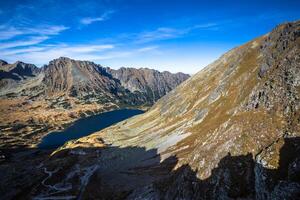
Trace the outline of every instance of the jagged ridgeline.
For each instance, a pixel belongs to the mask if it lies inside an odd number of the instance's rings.
[[[11,64],[1,60],[0,65],[0,96],[5,97],[30,96],[33,100],[41,96],[50,98],[54,95],[63,94],[66,96],[75,97],[84,103],[90,102],[111,103],[118,105],[124,104],[136,106],[141,105],[151,105],[160,98],[189,77],[189,75],[181,73],[173,74],[169,72],[160,72],[152,69],[142,68],[138,69],[130,68],[122,68],[118,70],[103,67],[92,62],[86,61],[79,61],[63,57],[49,62],[49,64],[39,68],[31,64],[27,64],[22,62],[18,62]]]
[[[6,197],[46,199],[57,199],[61,197],[72,199],[211,199],[256,199],[265,200],[300,199],[300,100],[300,21],[280,25],[270,32],[228,52],[163,97],[147,112],[75,141],[70,141],[47,157],[31,161],[31,165],[35,166],[42,161],[43,165],[36,167],[34,172],[25,170],[23,166],[18,169],[22,175],[23,185],[6,181]],[[3,168],[4,173],[9,175],[9,169]],[[11,179],[17,180],[18,176],[14,174]],[[18,193],[11,192],[18,187]]]

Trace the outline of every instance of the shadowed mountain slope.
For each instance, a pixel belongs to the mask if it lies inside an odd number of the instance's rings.
[[[196,172],[187,164],[175,169],[178,160],[175,155],[163,160],[155,148],[147,150],[142,147],[128,147],[122,148],[104,145],[99,139],[97,147],[80,147],[62,150],[50,156],[50,152],[33,149],[16,149],[13,153],[7,154],[6,150],[2,150],[8,159],[0,164],[1,175],[0,190],[1,199],[89,199],[114,200],[151,199],[155,200],[164,199],[195,199],[199,200],[214,199],[250,199],[295,200],[300,198],[300,179],[299,175],[300,145],[299,136],[282,139],[282,146],[278,153],[278,167],[272,170],[256,160],[251,153],[234,156],[229,153],[220,160],[216,168],[211,171],[211,175],[204,179],[199,179]],[[14,173],[10,173],[13,166]],[[26,166],[22,163],[27,160]]]

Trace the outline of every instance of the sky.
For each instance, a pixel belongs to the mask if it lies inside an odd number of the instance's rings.
[[[181,72],[194,74],[229,50],[270,31],[278,24],[300,19],[300,0],[282,0],[230,0],[212,0],[208,1],[196,0],[99,0],[12,0],[6,1],[2,0],[0,6],[0,58],[12,63],[18,60],[40,66],[46,64],[51,60],[62,56],[80,60],[88,60],[106,66],[114,68],[127,67],[133,67],[137,68],[144,67],[152,68],[162,71]]]

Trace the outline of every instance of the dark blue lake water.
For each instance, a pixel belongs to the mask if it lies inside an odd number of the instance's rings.
[[[58,132],[52,132],[45,136],[42,141],[38,146],[38,148],[43,149],[47,149],[56,148],[62,145],[66,142],[70,140],[77,139],[88,135],[105,128],[110,126],[116,123],[131,117],[135,115],[142,114],[144,111],[133,109],[122,109],[103,113],[88,117],[80,119],[76,121],[69,127],[62,131]]]

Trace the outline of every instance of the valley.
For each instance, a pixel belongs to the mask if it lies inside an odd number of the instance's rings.
[[[42,186],[37,182],[31,195],[35,197],[75,196],[84,199],[245,199],[297,199],[300,190],[298,160],[299,162],[299,73],[300,21],[277,26],[272,32],[251,41],[226,53],[216,61],[199,72],[162,98],[144,114],[131,118],[88,136],[68,142],[53,152],[50,157],[42,162],[46,169],[55,172],[49,180],[53,185],[72,186],[71,188],[53,193],[53,188]],[[40,173],[48,176],[41,168]]]

